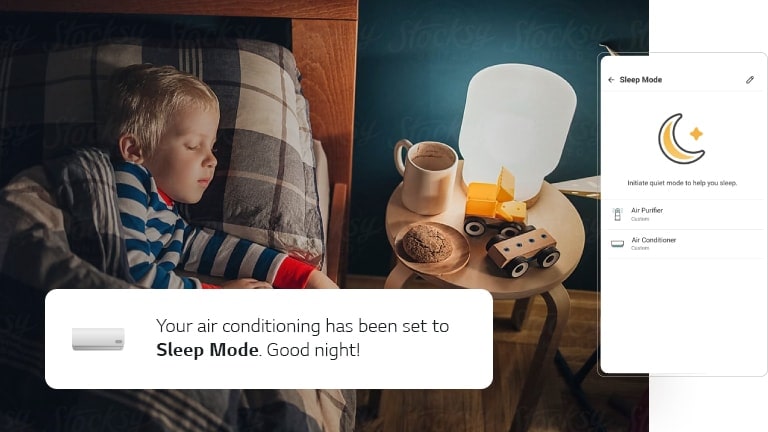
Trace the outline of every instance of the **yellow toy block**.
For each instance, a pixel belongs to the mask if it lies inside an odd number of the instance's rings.
[[[502,167],[497,183],[498,194],[495,201],[501,202],[505,202],[514,200],[514,196],[515,180],[514,176],[509,170],[504,167]]]
[[[483,234],[487,226],[504,227],[506,223],[515,222],[527,225],[527,208],[524,202],[514,201],[514,188],[515,180],[513,175],[507,168],[502,168],[496,184],[471,182],[467,187],[467,198],[465,208],[465,233],[471,236],[476,237]]]
[[[473,182],[468,185],[467,195],[467,199],[477,200],[492,201],[496,201],[497,185],[492,184],[488,183],[481,183]]]
[[[506,220],[527,224],[527,207],[525,202],[513,201],[506,201],[508,202],[499,203],[497,207],[496,212]]]
[[[493,184],[483,183],[469,183],[467,191],[467,198],[465,210],[465,214],[469,214],[486,217],[493,217],[495,212],[496,204],[495,198],[497,186]]]

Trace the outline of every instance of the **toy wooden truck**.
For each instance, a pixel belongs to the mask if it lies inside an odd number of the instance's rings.
[[[491,238],[486,245],[487,256],[500,268],[507,272],[511,278],[518,278],[527,272],[532,261],[542,268],[551,268],[559,259],[560,253],[556,246],[556,240],[544,229],[539,229],[529,225],[523,228],[523,232],[511,237],[500,233]]]
[[[503,166],[496,184],[486,183],[470,183],[467,187],[467,198],[465,211],[464,228],[465,233],[473,238],[483,235],[488,227],[496,228],[501,233],[510,237],[520,233],[523,229],[527,220],[527,211],[525,202],[514,201],[514,176]]]

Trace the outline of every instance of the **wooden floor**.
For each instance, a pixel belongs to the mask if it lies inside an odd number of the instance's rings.
[[[425,432],[462,431],[495,432],[508,431],[523,381],[533,355],[535,345],[546,315],[546,306],[539,296],[529,306],[529,314],[520,332],[511,329],[508,321],[514,301],[494,302],[494,381],[489,388],[482,390],[386,390],[381,393],[380,414],[375,420],[359,420],[356,430],[363,432]],[[606,431],[629,431],[631,410],[645,398],[647,404],[648,377],[601,377],[593,367],[582,383],[586,398],[597,413],[591,418],[578,402],[553,363],[547,366],[548,372],[541,398],[535,412],[530,432],[597,431],[597,423]],[[599,308],[596,292],[569,290],[571,301],[571,315],[559,348],[574,374],[596,349],[598,337],[597,317]],[[374,288],[383,286],[383,279],[350,275],[347,286],[351,288]],[[358,404],[365,405],[370,391],[360,390],[358,394]],[[417,280],[413,286],[427,286]]]

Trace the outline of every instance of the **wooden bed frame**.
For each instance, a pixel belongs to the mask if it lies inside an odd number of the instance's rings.
[[[345,283],[347,259],[347,239],[351,178],[356,64],[358,0],[325,0],[318,2],[307,0],[276,1],[272,0],[126,0],[113,2],[100,0],[0,0],[0,10],[22,12],[96,13],[115,14],[159,14],[282,18],[291,19],[291,47],[302,75],[302,88],[310,104],[310,115],[314,138],[321,141],[328,158],[329,172],[332,192],[329,227],[327,235],[327,275],[341,286]]]

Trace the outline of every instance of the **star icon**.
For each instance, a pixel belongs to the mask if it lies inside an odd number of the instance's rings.
[[[693,131],[690,132],[690,135],[696,140],[698,140],[703,134],[698,128],[697,126]]]

